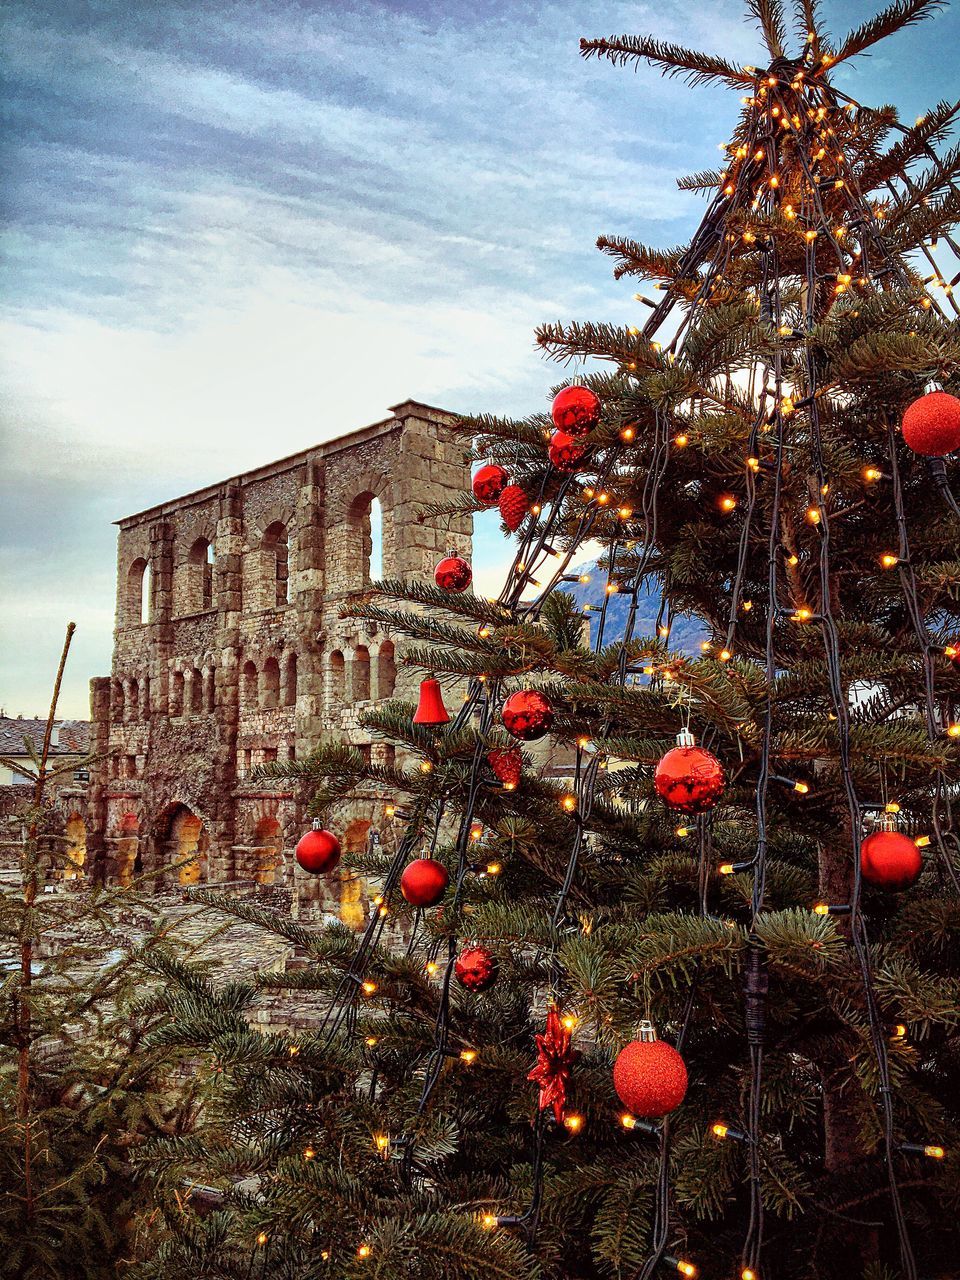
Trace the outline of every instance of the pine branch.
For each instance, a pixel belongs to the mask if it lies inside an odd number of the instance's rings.
[[[838,63],[861,53],[866,49],[898,31],[915,24],[944,7],[945,0],[895,0],[895,2],[844,37],[833,60]]]
[[[679,76],[692,85],[720,82],[737,89],[750,88],[753,84],[753,77],[742,68],[715,56],[689,50],[681,46],[655,40],[651,37],[624,35],[607,39],[581,40],[580,47],[582,57],[604,57],[619,66],[644,60],[669,77]],[[926,0],[933,4],[937,0]]]

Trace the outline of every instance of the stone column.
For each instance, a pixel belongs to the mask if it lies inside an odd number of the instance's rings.
[[[87,857],[88,873],[93,881],[100,884],[113,883],[115,870],[106,854],[105,831],[107,816],[106,792],[109,774],[109,758],[106,753],[109,745],[111,702],[111,681],[109,677],[99,677],[90,680],[91,731],[90,752],[96,758],[90,766],[90,781],[87,788],[85,820],[87,829]]]

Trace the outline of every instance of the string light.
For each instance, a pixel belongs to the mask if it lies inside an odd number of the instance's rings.
[[[382,1133],[374,1135],[374,1142],[378,1151],[382,1152],[386,1151],[390,1144],[390,1139],[388,1135]]]
[[[824,902],[818,902],[813,907],[813,912],[819,916],[844,915],[851,913],[851,908],[849,904],[831,904]]]
[[[490,1213],[484,1213],[481,1217],[481,1225],[484,1229],[491,1230],[498,1226],[498,1219],[497,1215]]]
[[[364,995],[371,996],[377,991],[377,983],[368,980],[361,983],[361,989]]]
[[[567,794],[561,798],[561,807],[567,812],[574,812],[577,807],[577,799],[575,795]]]
[[[365,1038],[365,1043],[367,1047],[374,1047],[378,1042],[378,1038],[372,1035]]]
[[[685,433],[681,433],[674,437],[673,442],[676,447],[681,448],[686,447],[689,442],[689,436]]]
[[[257,1235],[256,1240],[257,1244],[262,1247],[267,1243],[269,1237],[266,1232],[261,1232]]]
[[[471,1065],[476,1059],[478,1055],[476,1050],[469,1049],[465,1049],[460,1052],[459,1057],[462,1062],[466,1065]]]
[[[875,466],[868,466],[862,471],[863,479],[869,483],[877,482],[882,476],[882,472]]]
[[[748,1136],[743,1130],[731,1126],[724,1122],[715,1122],[711,1127],[711,1134],[720,1141],[728,1138],[734,1141],[745,1142],[748,1140]]]
[[[572,1032],[578,1024],[579,1019],[574,1013],[565,1013],[561,1019],[561,1024],[566,1031]]]
[[[940,1160],[945,1158],[945,1150],[942,1146],[917,1143],[904,1142],[899,1145],[899,1150],[907,1154],[921,1155],[931,1159]]]
[[[310,1160],[314,1158],[316,1154],[316,1152],[314,1148],[308,1146],[308,1147],[304,1149],[304,1157],[306,1160]]]
[[[485,873],[489,876],[494,877],[500,874],[502,870],[502,865],[498,862],[494,861],[486,864]]]
[[[364,1259],[369,1257],[372,1251],[371,1246],[367,1244],[361,1244],[357,1250],[357,1258]]]
[[[883,553],[880,558],[880,564],[885,569],[889,569],[895,567],[899,564],[899,557],[893,553]]]
[[[721,510],[727,513],[732,512],[737,506],[737,498],[731,494],[723,494],[718,500],[718,504]]]
[[[584,1120],[583,1116],[575,1113],[572,1113],[565,1116],[563,1122],[564,1126],[570,1133],[575,1134],[581,1131],[584,1124]]]

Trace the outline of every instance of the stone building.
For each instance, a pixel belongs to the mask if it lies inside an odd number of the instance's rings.
[[[257,782],[250,772],[267,761],[301,759],[324,740],[347,740],[375,759],[390,760],[391,747],[373,743],[359,724],[359,713],[385,697],[413,697],[419,673],[398,667],[398,641],[381,629],[339,615],[378,576],[431,581],[434,565],[448,546],[470,554],[470,518],[417,522],[418,506],[458,497],[469,487],[470,468],[442,410],[407,400],[385,420],[119,521],[115,643],[111,675],[91,681],[93,764],[87,812],[87,866],[109,883],[123,884],[141,872],[153,872],[159,889],[197,882],[283,883],[293,891],[294,909],[333,909],[357,926],[366,910],[360,885],[304,877],[292,861],[292,847],[306,826],[303,788],[282,781]],[[337,816],[345,848],[362,847],[383,813],[383,801],[371,793]]]

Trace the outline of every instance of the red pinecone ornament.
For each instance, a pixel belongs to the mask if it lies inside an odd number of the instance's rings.
[[[558,429],[552,436],[548,452],[550,461],[556,469],[565,472],[574,472],[582,461],[586,452],[585,446],[578,444],[574,437]]]
[[[497,974],[497,963],[490,951],[480,945],[464,948],[455,962],[454,972],[459,982],[469,991],[478,992],[485,990],[495,982]]]
[[[601,412],[601,403],[597,396],[587,387],[576,385],[562,389],[554,398],[551,411],[554,424],[557,429],[573,437],[580,437],[586,435],[596,427],[599,421]]]
[[[438,587],[452,593],[461,593],[469,587],[472,581],[472,570],[470,564],[463,558],[455,554],[449,554],[436,565],[435,572],[435,582]]]
[[[518,748],[494,748],[487,752],[487,759],[497,779],[507,788],[513,790],[518,786],[522,775],[522,756]]]
[[[510,532],[516,531],[529,511],[529,500],[526,494],[520,486],[511,483],[503,489],[498,500],[498,504],[501,516]]]
[[[889,889],[900,889],[908,887],[916,881],[922,868],[922,856],[915,842],[902,832],[891,830],[879,830],[869,835],[861,843],[861,871],[864,879],[874,885]]]
[[[671,1045],[656,1038],[651,1023],[643,1022],[640,1029],[641,1038],[626,1045],[615,1061],[613,1069],[613,1081],[618,1096],[632,1115],[644,1118],[660,1117],[674,1110],[683,1100],[687,1089],[688,1073],[681,1054]]]
[[[295,848],[295,859],[302,869],[312,874],[323,874],[332,870],[339,862],[341,855],[341,845],[336,836],[328,830],[314,829],[305,833],[298,842]]]
[[[719,760],[709,751],[695,745],[692,735],[684,732],[678,735],[678,745],[663,756],[656,767],[654,779],[656,791],[668,807],[688,813],[700,813],[711,809],[720,797],[725,786],[725,772]]]
[[[910,404],[903,415],[902,430],[905,443],[916,453],[926,456],[942,456],[960,449],[960,399],[943,391],[938,390],[927,393]]]
[[[525,741],[535,740],[543,736],[549,731],[554,719],[554,713],[551,703],[545,695],[536,690],[521,690],[512,694],[506,699],[501,712],[502,723],[511,735]]]
[[[486,464],[475,473],[472,482],[472,490],[475,498],[484,505],[491,506],[497,503],[508,480],[508,475],[505,469],[497,464]]]
[[[449,875],[442,863],[430,858],[419,858],[408,864],[401,876],[400,885],[402,895],[408,903],[416,907],[432,907],[442,899],[449,882]]]

